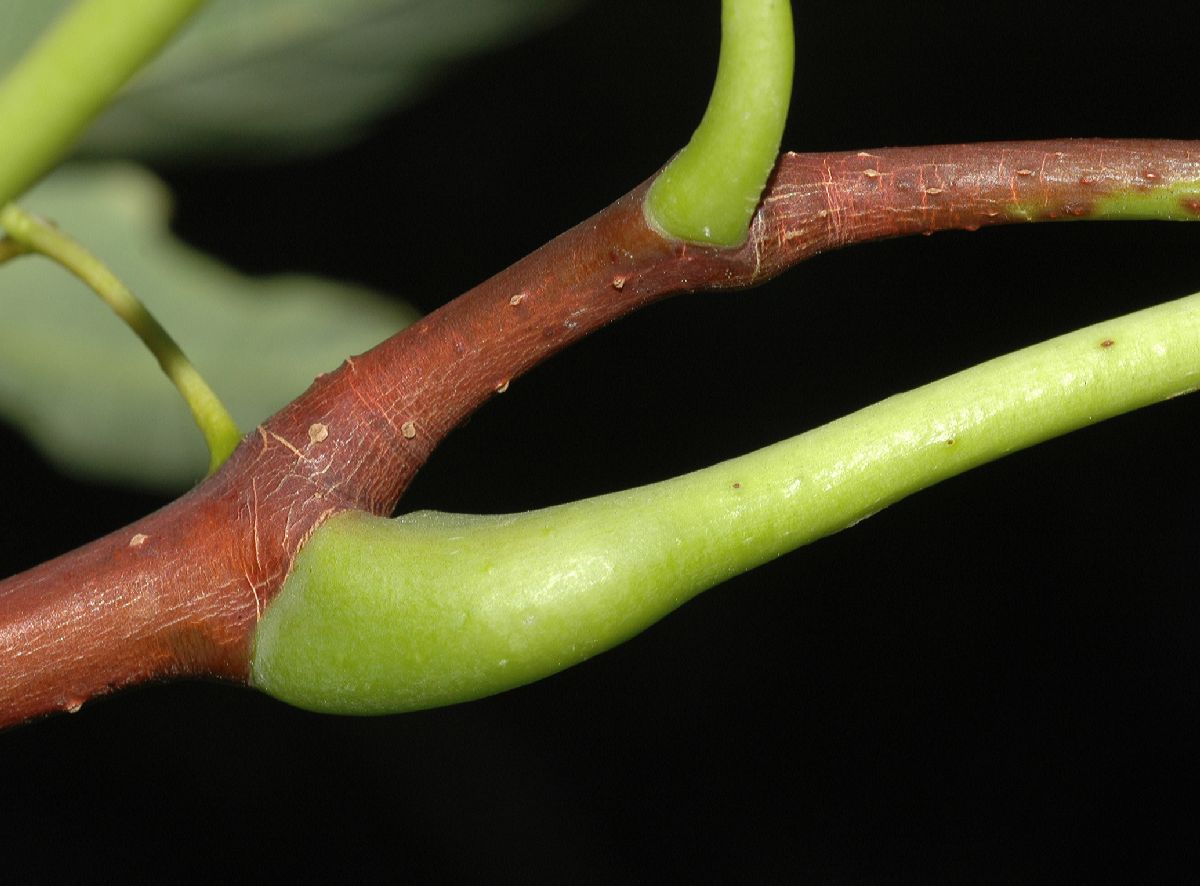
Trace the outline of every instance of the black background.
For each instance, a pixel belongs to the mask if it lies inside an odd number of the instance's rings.
[[[843,533],[714,589],[629,644],[545,682],[468,706],[371,720],[310,715],[241,689],[198,683],[142,688],[0,735],[0,820],[6,882],[109,873],[127,881],[336,876],[339,882],[667,882],[705,874],[721,882],[1071,879],[1083,865],[1129,870],[1155,881],[1190,865],[1197,841],[1197,684],[1194,505],[1200,482],[1193,442],[1197,403],[1185,397],[1011,457],[920,494]],[[996,354],[1200,288],[1195,229],[1180,224],[1074,224],[1002,229],[873,244],[817,258],[755,292],[681,297],[599,333],[520,381],[449,438],[415,483],[402,507],[474,512],[517,511],[664,478],[764,445]],[[320,160],[266,168],[162,170],[176,191],[178,233],[250,273],[305,270],[371,283],[431,310],[630,189],[686,140],[706,101],[718,40],[716,3],[596,0],[558,28],[454,68],[421,104],[382,122],[365,143]],[[1181,19],[1172,4],[802,3],[798,3],[798,88],[785,148],[808,150],[1068,135],[1197,137],[1194,9]],[[142,515],[159,499],[59,477],[11,433],[0,438],[6,473],[3,568],[14,572]]]

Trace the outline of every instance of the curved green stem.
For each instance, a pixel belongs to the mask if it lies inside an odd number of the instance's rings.
[[[210,452],[210,474],[227,459],[240,440],[241,434],[230,414],[174,340],[136,296],[97,258],[68,236],[23,211],[13,204],[9,204],[0,211],[0,224],[8,234],[7,239],[28,251],[40,253],[54,260],[82,280],[133,330],[156,358],[164,372],[179,390],[204,436]]]
[[[157,53],[193,12],[201,6],[204,0],[152,0],[143,3],[126,0],[80,0],[37,42],[0,83],[0,133],[4,133],[0,150],[0,206],[15,198],[58,161],[84,129],[138,69]]]
[[[341,713],[395,712],[467,700],[539,679],[619,643],[708,587],[816,539],[850,526],[909,494],[1015,450],[1135,408],[1193,390],[1200,384],[1200,294],[1084,329],[997,359],[888,400],[774,446],[662,483],[525,514],[481,517],[422,512],[389,521],[352,511],[329,519],[300,552],[292,573],[257,629],[251,680],[266,692],[303,707]]]
[[[653,227],[672,238],[725,247],[737,246],[746,240],[749,223],[777,156],[790,102],[794,56],[794,34],[789,0],[724,0],[722,7],[722,36],[719,63],[714,89],[702,121],[685,148],[668,164],[653,184],[645,203],[646,217]]]

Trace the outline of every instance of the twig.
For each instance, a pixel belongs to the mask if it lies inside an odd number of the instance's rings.
[[[1200,142],[1085,140],[950,146],[782,156],[743,247],[724,250],[669,241],[647,227],[642,210],[644,186],[418,323],[323,378],[247,438],[218,473],[167,508],[76,551],[0,583],[0,725],[59,709],[73,709],[92,696],[143,680],[187,673],[246,680],[253,632],[261,613],[280,588],[301,545],[329,516],[351,508],[386,516],[444,434],[510,381],[571,342],[640,307],[677,292],[753,286],[820,251],[901,234],[1046,219],[1150,217],[1191,219],[1200,203]]]

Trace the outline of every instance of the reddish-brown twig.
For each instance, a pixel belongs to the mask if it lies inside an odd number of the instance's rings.
[[[247,437],[221,472],[157,513],[72,552],[0,583],[0,727],[59,709],[71,710],[100,693],[144,680],[184,674],[244,680],[256,620],[281,585],[302,542],[329,515],[351,507],[382,515],[392,510],[415,473],[451,429],[527,369],[603,325],[664,296],[686,291],[751,287],[824,250],[891,236],[1032,220],[1081,218],[1110,214],[1114,195],[1153,196],[1162,216],[1200,216],[1200,142],[1071,140],[893,149],[781,156],[744,246],[725,250],[668,241],[647,226],[641,213],[645,185],[423,320],[315,381],[311,388]]]

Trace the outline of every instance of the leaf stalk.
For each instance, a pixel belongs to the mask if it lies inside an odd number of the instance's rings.
[[[209,474],[226,461],[241,439],[241,433],[229,412],[177,343],[146,307],[121,280],[87,249],[59,230],[12,204],[8,204],[0,212],[0,224],[7,233],[7,239],[25,251],[39,253],[55,261],[90,287],[141,340],[155,357],[163,371],[179,391],[204,437],[210,453]]]

